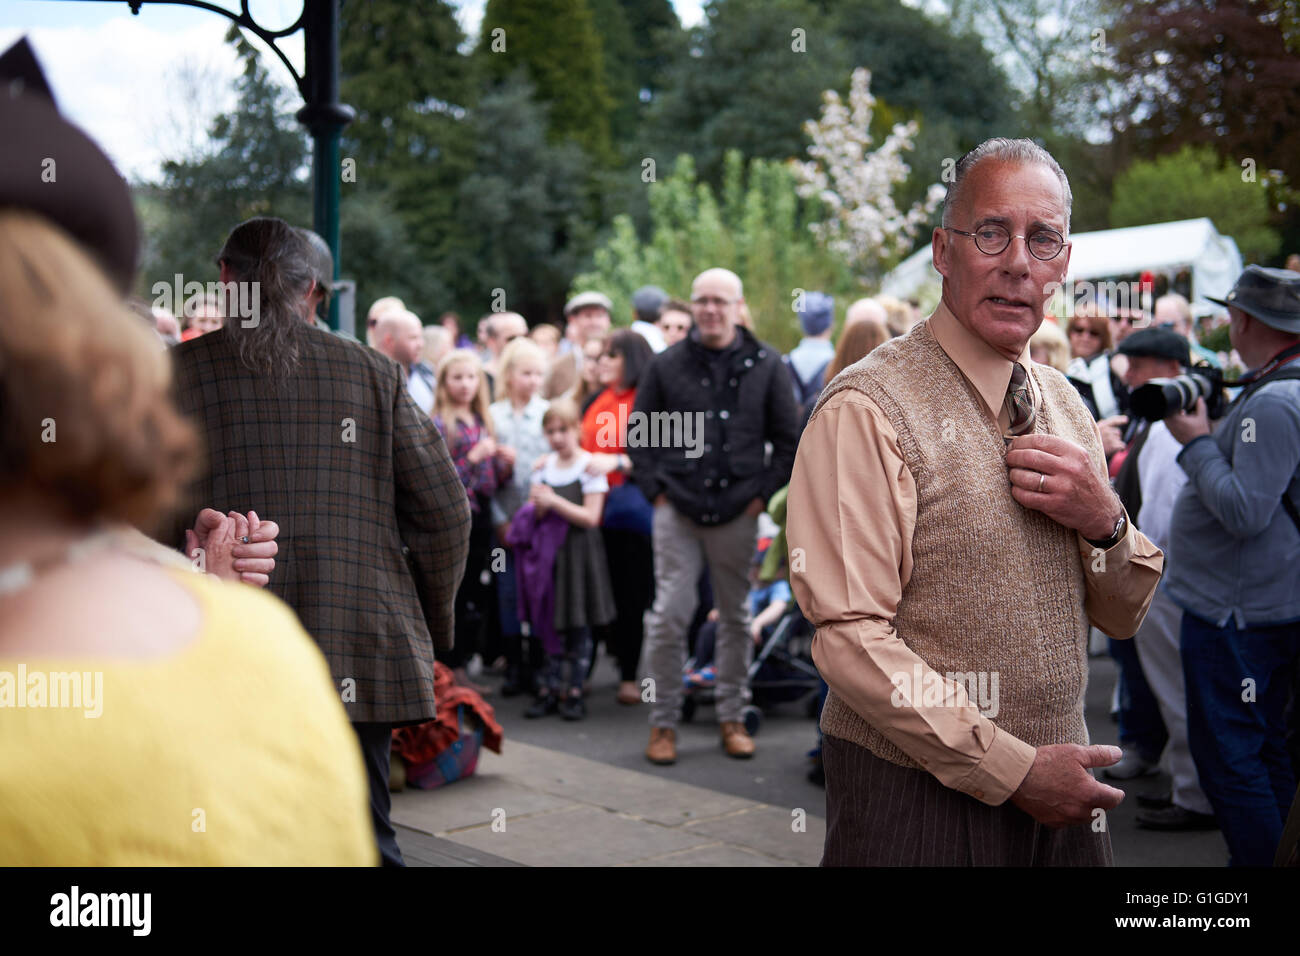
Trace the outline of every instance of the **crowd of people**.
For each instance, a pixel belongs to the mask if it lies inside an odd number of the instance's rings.
[[[1087,825],[1124,796],[1087,772],[1122,781],[1152,774],[1167,751],[1174,790],[1149,800],[1138,823],[1163,830],[1222,827],[1234,865],[1272,862],[1296,791],[1300,519],[1300,273],[1249,266],[1225,300],[1235,358],[1248,370],[1227,396],[1192,328],[1187,299],[1165,294],[1150,316],[1093,302],[1058,326],[1043,311],[1068,262],[1070,186],[1056,161],[1030,141],[989,140],[959,162],[933,246],[944,297],[927,319],[914,303],[872,297],[849,304],[836,342],[832,296],[807,291],[794,303],[803,338],[786,356],[754,335],[740,275],[704,267],[680,298],[652,285],[637,290],[627,317],[599,290],[580,291],[564,305],[564,329],[508,311],[484,314],[471,341],[452,312],[428,326],[399,299],[384,296],[368,310],[363,344],[324,326],[334,266],[318,235],[267,216],[236,224],[216,255],[222,288],[256,288],[253,322],[202,295],[176,314],[122,303],[135,277],[138,242],[128,189],[101,151],[60,116],[30,53],[1,64],[25,84],[0,105],[16,152],[62,135],[61,167],[81,173],[6,194],[0,214],[0,663],[102,679],[103,712],[89,732],[72,709],[9,710],[0,733],[0,842],[9,863],[403,863],[388,809],[393,731],[438,720],[437,667],[468,691],[523,698],[522,718],[583,721],[599,648],[618,666],[617,703],[648,705],[647,761],[673,765],[688,693],[711,690],[723,753],[744,760],[756,751],[746,720],[755,650],[783,621],[805,625],[819,674],[828,824],[826,863],[1109,863],[1109,834]],[[1114,701],[1123,751],[1089,746],[1082,705],[1090,631],[1107,638],[1120,673]],[[959,675],[993,676],[992,715]],[[938,677],[939,702],[904,689],[912,673]],[[499,689],[475,683],[494,666],[504,674]]]

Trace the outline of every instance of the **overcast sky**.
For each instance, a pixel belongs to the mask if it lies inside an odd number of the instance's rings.
[[[190,7],[145,3],[136,17],[123,0],[0,0],[0,52],[25,33],[37,52],[64,115],[83,127],[104,149],[129,179],[155,179],[163,159],[184,157],[203,137],[211,116],[232,106],[231,83],[240,73],[233,49],[222,41],[230,22],[221,16]],[[302,9],[302,0],[252,0],[250,7],[256,21],[269,28],[288,26]],[[477,30],[486,0],[454,0],[463,29],[472,36]],[[673,0],[673,6],[686,26],[700,22],[703,0]],[[302,70],[302,32],[279,44],[297,70]],[[287,85],[293,81],[281,63],[254,36],[245,35],[262,49],[268,68]],[[239,0],[212,0],[236,11]]]

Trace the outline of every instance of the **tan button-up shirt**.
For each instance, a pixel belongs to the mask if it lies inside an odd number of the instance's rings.
[[[912,674],[919,664],[925,685],[942,680],[950,701],[958,686],[935,672],[902,641],[892,623],[912,570],[911,547],[917,509],[916,483],[903,458],[896,433],[876,402],[854,389],[844,389],[829,399],[801,438],[789,492],[788,546],[816,556],[816,574],[791,573],[791,584],[802,611],[817,628],[812,656],[824,679],[837,695],[943,783],[993,806],[1004,802],[1020,785],[1034,761],[1035,748],[1001,729],[974,705],[917,708],[892,697],[891,674]],[[1093,545],[1077,537],[1086,581],[1086,611],[1093,625],[1118,639],[1131,637],[1144,615],[1162,570],[1163,553],[1129,523],[1126,535],[1099,560]],[[997,420],[1005,435],[1010,425],[1004,403],[1013,364],[964,327],[942,303],[929,320],[933,336],[978,393],[984,412]],[[1028,368],[1030,360],[1027,347],[1018,360]]]

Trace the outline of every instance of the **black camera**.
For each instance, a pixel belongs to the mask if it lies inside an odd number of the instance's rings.
[[[1199,398],[1205,398],[1208,417],[1212,420],[1222,417],[1226,402],[1222,372],[1210,365],[1199,365],[1175,378],[1154,379],[1134,390],[1129,396],[1129,410],[1135,416],[1151,422],[1158,421],[1177,413],[1193,409]]]

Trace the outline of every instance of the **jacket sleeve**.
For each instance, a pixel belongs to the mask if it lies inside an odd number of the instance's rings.
[[[442,436],[428,416],[419,411],[400,379],[400,369],[393,365],[393,465],[397,525],[434,647],[448,650],[453,644],[454,597],[464,572],[469,548],[470,509],[467,494],[453,465]]]
[[[629,445],[625,450],[633,464],[632,479],[651,504],[664,488],[657,469],[657,457],[654,450],[639,442],[636,447]],[[640,418],[662,408],[662,391],[659,375],[659,362],[651,359],[638,383],[633,413]]]
[[[768,385],[765,412],[767,427],[766,439],[772,443],[772,454],[770,464],[764,476],[761,494],[765,504],[778,491],[790,481],[799,439],[800,411],[796,406],[790,385],[790,377],[782,363],[777,359]]]
[[[1224,455],[1216,441],[1209,436],[1197,438],[1186,444],[1177,459],[1202,502],[1230,534],[1239,539],[1248,539],[1259,535],[1281,511],[1281,502],[1300,467],[1300,410],[1288,398],[1288,389],[1262,387],[1250,400],[1237,426],[1239,433],[1231,437],[1235,445],[1231,462]]]

